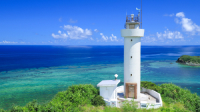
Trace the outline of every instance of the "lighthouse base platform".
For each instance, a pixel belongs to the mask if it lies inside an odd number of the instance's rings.
[[[139,108],[147,108],[145,109],[156,108],[154,109],[161,107],[162,107],[162,100],[160,94],[153,90],[142,88],[141,91],[140,96],[139,94],[140,97],[136,99],[130,98],[125,98],[124,91],[124,86],[120,86],[116,88],[117,98],[116,100],[113,99],[112,102],[114,101],[116,102],[111,104],[109,105],[112,106],[110,105],[114,106],[119,108],[122,107],[126,100],[127,101],[130,103],[134,100],[134,101],[138,107]],[[113,104],[114,104],[116,105],[111,105]]]
[[[128,102],[129,103],[133,102],[137,104],[138,106],[138,108],[147,108],[145,109],[153,108],[157,108],[162,107],[163,104],[162,103],[161,95],[157,92],[153,90],[147,89],[142,87],[139,95],[138,93],[136,98],[135,96],[136,99],[132,98],[126,98],[124,94],[124,86],[117,86],[120,81],[121,80],[102,80],[101,82],[97,84],[97,87],[100,87],[100,96],[102,96],[107,106],[116,107],[120,108],[121,106],[122,108],[123,104]],[[130,96],[134,96],[135,93],[133,92],[134,93],[130,93],[129,92]]]

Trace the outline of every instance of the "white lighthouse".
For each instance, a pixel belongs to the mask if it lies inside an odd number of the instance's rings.
[[[102,80],[99,84],[98,82],[97,87],[99,87],[100,91],[100,96],[102,96],[107,106],[117,107],[121,107],[124,101],[132,101],[132,100],[138,104],[138,108],[148,108],[146,109],[153,108],[157,108],[162,107],[162,100],[161,95],[157,92],[153,90],[146,88],[142,87],[141,91],[140,89],[141,77],[141,39],[144,35],[144,29],[140,29],[140,25],[141,23],[139,20],[139,14],[134,17],[134,14],[130,14],[132,15],[127,15],[126,18],[125,29],[121,29],[121,36],[124,37],[124,85],[122,85],[118,87],[117,86],[120,82],[120,80],[116,78],[119,75],[115,74],[115,79],[113,80]],[[136,10],[141,10],[136,8]]]
[[[137,103],[138,104],[138,108],[148,108],[146,109],[153,108],[157,108],[162,107],[162,99],[160,93],[157,92],[153,90],[142,87],[141,91],[140,88],[140,83],[141,73],[140,75],[141,69],[141,39],[144,35],[144,29],[140,29],[139,27],[141,22],[139,20],[139,13],[138,15],[134,17],[134,14],[130,14],[132,15],[127,15],[126,18],[125,29],[121,29],[121,36],[124,37],[124,85],[122,85],[118,87],[117,86],[120,82],[120,80],[116,78],[119,75],[115,74],[115,79],[113,80],[102,80],[99,84],[98,82],[97,86],[100,90],[100,94],[103,98],[106,103],[107,106],[118,107],[124,106],[122,102],[127,101],[133,101]],[[140,10],[138,9],[136,8],[136,10]]]
[[[126,96],[128,98],[133,97],[136,99],[140,98],[140,90],[141,72],[141,37],[145,36],[144,35],[144,29],[140,29],[139,26],[140,26],[139,17],[139,13],[138,15],[134,17],[134,14],[130,14],[132,15],[127,15],[126,18],[125,29],[122,29],[121,32],[121,36],[124,37],[124,96]]]

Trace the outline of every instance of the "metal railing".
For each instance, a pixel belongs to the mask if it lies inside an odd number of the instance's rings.
[[[130,21],[139,22],[139,16],[138,15],[134,16],[133,20],[131,17],[131,15],[127,15],[126,18],[126,22],[132,22]]]

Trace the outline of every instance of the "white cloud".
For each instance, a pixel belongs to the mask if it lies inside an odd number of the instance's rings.
[[[176,14],[176,17],[179,17],[184,18],[185,16],[183,12],[180,12]]]
[[[103,35],[103,33],[100,33],[100,34],[105,42],[106,41],[108,40],[108,37]]]
[[[55,39],[61,38],[65,39],[69,36],[65,33],[62,34],[60,30],[58,31],[59,35],[55,35],[53,32],[52,35]]]
[[[158,33],[156,34],[159,40],[170,39],[183,39],[184,38],[182,34],[178,31],[169,31],[168,29],[163,32],[165,33],[160,33],[156,32]]]
[[[163,32],[164,33],[160,32],[161,33],[157,32],[156,35],[158,37],[156,37],[153,35],[146,36],[142,38],[141,37],[142,42],[147,43],[157,42],[155,41],[159,42],[163,42],[176,41],[174,40],[179,41],[184,41],[184,38],[182,34],[178,31],[169,31],[168,29]]]
[[[118,41],[116,36],[114,36],[113,34],[110,36],[110,40],[113,41]]]
[[[180,12],[176,14],[176,17],[178,18],[175,19],[176,23],[181,24],[184,31],[191,34],[192,35],[196,35],[194,34],[199,33],[200,35],[200,26],[199,26],[194,23],[193,22],[191,19],[186,18],[183,12]]]
[[[96,29],[94,29],[94,32],[100,32]]]
[[[58,32],[60,34],[56,35],[53,33],[52,34],[53,37],[57,39],[60,38],[65,39],[69,37],[71,39],[80,39],[87,38],[92,35],[92,31],[88,29],[83,29],[77,26],[65,25],[63,26],[65,27],[61,27],[67,32],[65,33],[61,33],[60,29]]]
[[[118,41],[117,37],[112,34],[111,35],[108,39],[108,36],[106,36],[102,33],[99,34],[101,35],[103,40],[106,41],[108,41],[110,38],[110,41]]]
[[[19,42],[14,42],[3,40],[5,41],[0,42],[0,44],[15,44]]]
[[[77,23],[77,20],[70,19],[69,22],[70,23]]]

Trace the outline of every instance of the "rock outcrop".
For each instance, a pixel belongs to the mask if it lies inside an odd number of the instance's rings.
[[[176,62],[179,63],[186,64],[186,61],[182,60],[180,56]]]

